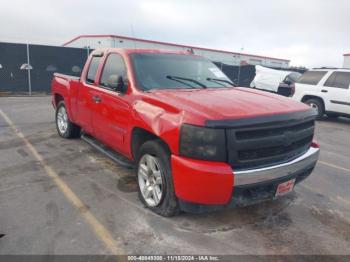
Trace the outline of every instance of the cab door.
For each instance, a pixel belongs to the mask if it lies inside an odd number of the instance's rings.
[[[101,60],[101,56],[92,56],[86,76],[82,76],[83,79],[80,80],[80,85],[77,102],[77,108],[78,120],[79,124],[83,129],[86,132],[92,135],[94,135],[92,120],[92,115],[94,110],[95,110],[94,91],[96,88],[95,80],[96,82],[97,73]]]
[[[346,114],[350,114],[350,96],[349,92],[350,78],[350,72],[340,71],[336,71],[331,74],[324,84],[322,88],[321,92],[323,92],[325,97],[327,97],[326,111],[337,112]]]
[[[128,153],[128,148],[126,144],[126,134],[129,126],[131,107],[128,101],[129,95],[119,92],[112,88],[109,79],[114,76],[120,76],[125,80],[127,77],[127,71],[122,55],[115,53],[111,53],[107,55],[100,77],[98,87],[95,92],[95,94],[99,99],[93,114],[93,127],[97,137],[104,143],[113,149],[123,153]]]

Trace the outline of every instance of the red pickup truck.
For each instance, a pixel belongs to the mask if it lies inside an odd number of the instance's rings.
[[[65,138],[81,136],[91,144],[119,162],[128,166],[132,165],[136,166],[140,200],[153,211],[164,216],[173,216],[181,210],[189,212],[200,212],[247,205],[281,196],[293,190],[294,185],[308,176],[312,171],[317,161],[319,153],[319,146],[313,139],[316,114],[310,107],[281,96],[246,88],[237,87],[210,61],[202,57],[184,52],[151,50],[101,49],[93,52],[88,59],[80,78],[55,73],[52,84],[52,102],[56,112],[56,122],[58,134]]]

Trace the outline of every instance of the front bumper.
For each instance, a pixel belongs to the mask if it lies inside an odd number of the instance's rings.
[[[248,170],[239,171],[233,172],[235,177],[235,186],[249,185],[279,179],[289,175],[305,169],[316,164],[319,154],[319,148],[311,147],[308,151],[299,157],[289,162],[277,165],[264,168]]]
[[[173,155],[171,159],[175,191],[180,203],[181,207],[184,211],[197,212],[248,205],[273,198],[278,184],[282,183],[291,179],[295,178],[297,183],[309,176],[316,164],[319,154],[319,148],[315,147],[311,147],[308,151],[301,156],[289,162],[269,167],[249,170],[232,171],[232,167],[225,163],[203,161],[184,158]]]

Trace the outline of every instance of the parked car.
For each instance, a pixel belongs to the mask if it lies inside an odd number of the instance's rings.
[[[280,70],[276,70],[258,65],[256,67],[256,74],[254,80],[251,82],[250,87],[279,94],[287,97],[291,96],[294,92],[295,83],[301,75],[300,73],[296,72]]]
[[[295,92],[293,96],[294,100],[303,102],[314,108],[318,113],[318,119],[321,119],[325,114],[329,117],[350,116],[350,93],[349,89],[350,81],[350,69],[332,69],[322,68],[320,69],[315,69],[308,71],[302,75],[296,83]]]
[[[90,56],[79,78],[55,73],[52,84],[52,102],[56,112],[56,123],[58,134],[65,138],[79,137],[81,133],[83,139],[118,162],[127,166],[136,165],[140,201],[153,211],[163,216],[170,216],[178,214],[180,210],[191,212],[199,212],[246,205],[278,197],[292,191],[295,185],[310,175],[316,163],[319,153],[319,145],[313,140],[315,112],[308,106],[284,97],[248,88],[234,87],[228,78],[210,61],[199,56],[182,52],[151,50],[105,49],[94,51]]]

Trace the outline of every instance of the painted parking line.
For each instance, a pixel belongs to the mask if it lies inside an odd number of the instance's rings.
[[[60,190],[71,204],[75,207],[90,226],[97,237],[105,244],[107,248],[112,254],[117,255],[121,255],[126,253],[121,249],[120,246],[112,236],[111,234],[98,220],[88,209],[78,197],[70,188],[58,175],[50,166],[46,164],[43,158],[36,149],[29,141],[20,130],[18,130],[10,118],[0,109],[0,114],[17,136],[17,137],[21,139],[32,154],[38,162],[40,162],[46,173],[55,183]]]
[[[337,165],[322,161],[319,160],[318,163],[334,168],[345,171],[350,172],[350,169],[345,168]]]

